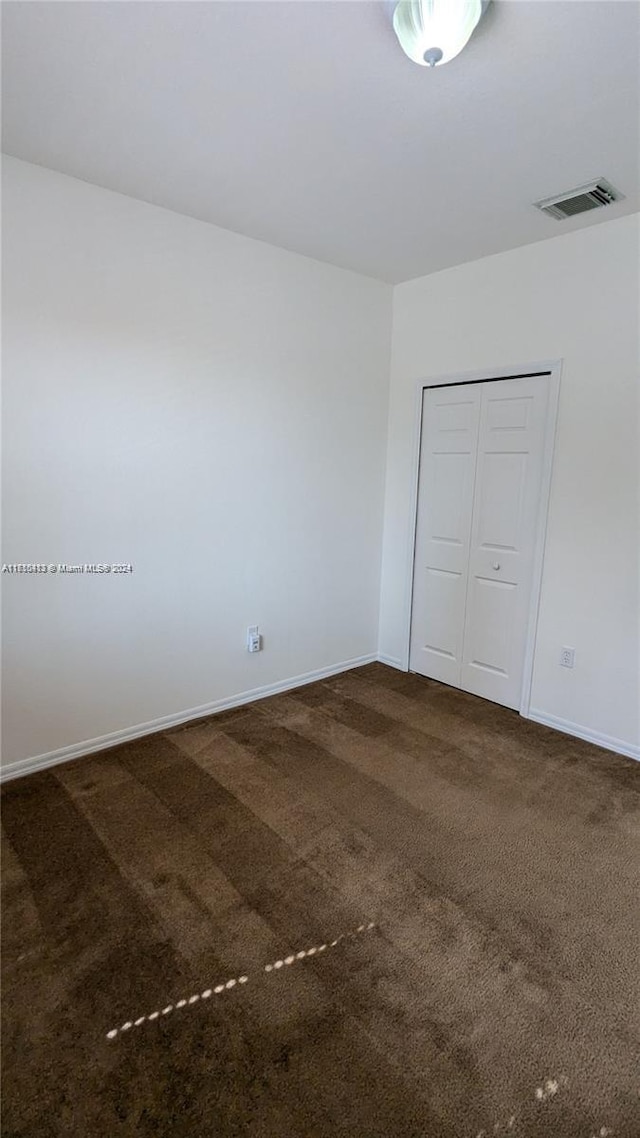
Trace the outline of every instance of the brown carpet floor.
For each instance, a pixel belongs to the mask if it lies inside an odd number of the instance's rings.
[[[640,765],[521,719],[512,712],[430,681],[374,665],[7,784],[3,797],[4,1138],[152,1136],[291,1138],[491,1138],[638,1138],[640,1131],[639,801]]]

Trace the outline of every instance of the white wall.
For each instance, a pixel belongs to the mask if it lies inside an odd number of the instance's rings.
[[[4,166],[4,562],[132,562],[132,576],[4,576],[4,763],[16,762],[376,652],[391,317],[391,287],[9,158]],[[264,634],[264,653],[251,656],[245,650],[246,626],[257,622]]]
[[[390,287],[9,158],[4,165],[4,562],[133,562],[132,576],[4,576],[3,762],[8,764],[85,742],[374,654],[377,645],[391,307]],[[415,387],[419,378],[561,357],[564,361],[532,702],[538,713],[629,750],[638,744],[638,217],[627,217],[409,282],[395,289],[379,651],[390,660],[402,657],[409,573]],[[248,623],[259,623],[265,635],[265,652],[249,657],[243,643]],[[576,668],[569,672],[556,662],[561,644],[576,647]]]
[[[532,710],[630,750],[638,745],[638,436],[639,220],[636,214],[401,284],[395,290],[380,641],[381,654],[400,659],[404,644],[409,566],[413,445],[417,382],[420,378],[556,358],[563,359],[558,425],[532,693]],[[558,666],[561,644],[576,648],[576,666],[572,672]]]

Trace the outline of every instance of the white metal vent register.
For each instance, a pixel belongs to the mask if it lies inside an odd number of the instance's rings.
[[[584,212],[607,206],[617,201],[625,199],[623,195],[604,179],[592,182],[560,195],[534,203],[542,212],[555,219],[560,220],[575,216]]]

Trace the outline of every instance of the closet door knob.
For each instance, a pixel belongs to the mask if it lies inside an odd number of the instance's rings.
[[[500,568],[500,563],[496,561],[494,561],[492,566],[494,570],[498,571]]]

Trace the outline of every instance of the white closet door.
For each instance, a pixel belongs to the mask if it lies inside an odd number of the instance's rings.
[[[411,634],[410,670],[456,686],[460,684],[475,472],[480,414],[481,384],[426,389],[423,395],[423,410]]]
[[[492,381],[481,385],[482,396],[467,593],[465,629],[460,686],[465,690],[515,709],[520,706],[523,671],[527,638],[533,563],[536,541],[549,384],[543,378]]]
[[[544,378],[491,381],[424,391],[410,653],[411,670],[515,709],[520,706],[539,511],[549,385]]]

